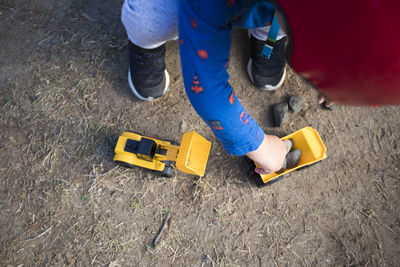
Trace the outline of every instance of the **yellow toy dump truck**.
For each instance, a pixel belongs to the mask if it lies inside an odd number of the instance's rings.
[[[253,172],[253,176],[257,185],[262,186],[270,184],[279,180],[286,174],[297,169],[304,168],[320,161],[327,158],[326,152],[326,148],[317,130],[310,127],[306,127],[282,138],[282,140],[291,139],[295,142],[292,149],[299,149],[301,152],[301,156],[299,162],[295,168],[287,169],[281,173],[276,173],[261,175]],[[254,171],[254,164],[252,168]]]
[[[174,168],[171,163],[176,161],[176,168],[184,172],[195,175],[203,176],[204,174],[208,158],[211,147],[211,143],[194,131],[183,134],[180,146],[171,144],[171,142],[158,140],[154,138],[146,137],[130,132],[124,132],[119,136],[115,150],[114,162],[115,161],[129,167],[137,166],[161,172],[165,177],[173,177],[175,173]]]

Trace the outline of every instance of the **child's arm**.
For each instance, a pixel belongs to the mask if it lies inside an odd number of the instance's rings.
[[[213,131],[229,154],[238,155],[246,155],[257,163],[263,168],[263,172],[273,172],[279,170],[282,166],[286,150],[284,144],[276,137],[267,135],[246,111],[239,101],[228,82],[229,76],[227,72],[231,45],[231,28],[229,22],[235,20],[235,12],[238,12],[237,6],[228,6],[230,2],[238,4],[239,1],[222,1],[208,0],[198,1],[179,1],[179,42],[183,77],[187,95],[193,106],[198,113]],[[270,16],[274,16],[272,10]]]

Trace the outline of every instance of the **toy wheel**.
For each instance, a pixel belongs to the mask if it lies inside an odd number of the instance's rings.
[[[162,175],[168,178],[174,177],[175,175],[175,171],[173,167],[169,166],[165,166],[164,169],[165,170],[159,171],[163,174]]]

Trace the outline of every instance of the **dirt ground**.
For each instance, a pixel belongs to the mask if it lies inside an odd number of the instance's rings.
[[[23,1],[1,0],[0,5],[0,260],[2,266],[62,265],[83,266],[398,266],[400,262],[400,173],[400,107],[365,108],[339,106],[335,111],[326,111],[316,104],[317,92],[292,72],[282,88],[273,93],[263,92],[252,86],[247,77],[245,68],[249,55],[249,42],[244,31],[234,30],[230,72],[232,86],[245,107],[267,132],[283,136],[306,126],[311,126],[319,131],[327,147],[328,158],[315,166],[290,174],[270,186],[258,188],[246,173],[246,164],[242,158],[228,156],[211,132],[194,111],[185,95],[181,73],[177,42],[168,42],[166,63],[171,77],[171,89],[161,100],[149,103],[136,100],[130,92],[126,80],[128,64],[126,35],[119,19],[121,0],[77,1]],[[194,129],[213,143],[205,176],[201,178],[178,172],[174,178],[162,178],[157,173],[138,168],[130,169],[118,166],[112,160],[116,138],[123,131],[127,130],[162,139],[178,142],[184,133]],[[305,103],[304,110],[297,114],[291,113],[288,122],[281,128],[271,128],[271,106],[292,94],[300,94]],[[168,210],[170,218],[159,243],[154,249],[151,245]]]

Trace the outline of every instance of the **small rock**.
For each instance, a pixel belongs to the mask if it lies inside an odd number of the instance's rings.
[[[56,35],[52,37],[51,42],[54,44],[58,43],[58,42],[60,38],[58,35]]]
[[[289,169],[293,168],[297,166],[300,160],[301,155],[301,151],[298,149],[296,149],[290,152],[286,155],[286,168]]]
[[[273,114],[275,125],[275,127],[279,127],[287,120],[288,114],[288,104],[286,103],[279,103],[281,104],[276,104],[273,108]]]
[[[203,261],[202,259],[203,263],[209,264],[210,262],[211,264],[211,259],[209,255],[204,255],[203,257]]]
[[[302,100],[299,96],[295,95],[291,96],[290,95],[289,101],[289,105],[292,110],[297,113],[298,112],[302,110]]]
[[[282,168],[278,171],[276,173],[280,174],[287,170],[287,169],[291,169],[297,166],[300,160],[301,155],[301,151],[298,149],[294,149],[296,150],[291,151],[288,153],[287,154],[283,163],[283,164]]]
[[[285,146],[286,144],[287,153],[290,151],[294,144],[294,140],[292,139],[286,139],[288,140],[284,140]]]

